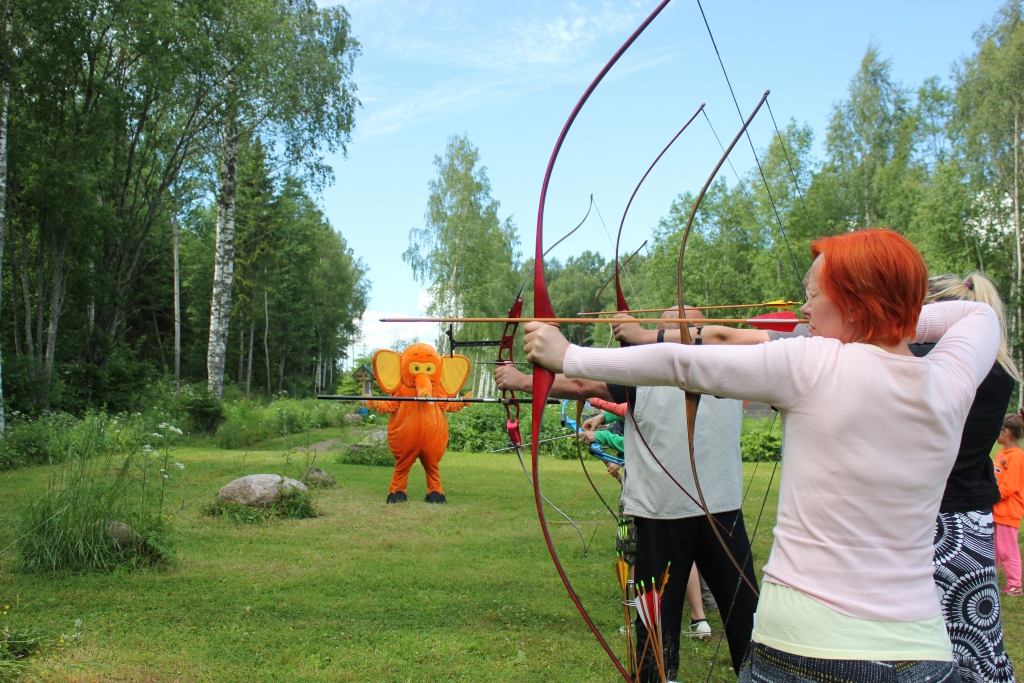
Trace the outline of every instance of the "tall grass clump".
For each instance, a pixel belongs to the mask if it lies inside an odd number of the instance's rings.
[[[355,412],[357,405],[338,402],[278,397],[268,405],[248,400],[241,400],[225,403],[224,408],[226,419],[217,432],[218,445],[222,448],[231,449],[243,448],[269,439],[309,431],[343,426],[343,416]]]
[[[164,423],[156,432],[147,432],[143,421],[136,419],[122,420],[92,413],[80,422],[67,438],[66,451],[60,470],[50,477],[45,491],[23,511],[18,532],[19,570],[30,573],[85,572],[109,572],[123,565],[132,568],[165,564],[173,561],[164,509],[169,504],[171,480],[185,466],[170,462],[171,442],[181,431]]]

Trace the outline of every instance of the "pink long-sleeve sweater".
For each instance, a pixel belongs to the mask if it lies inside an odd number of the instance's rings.
[[[818,337],[788,339],[752,346],[693,346],[662,344],[616,349],[569,348],[564,360],[564,375],[630,385],[671,385],[718,396],[763,402],[778,407],[784,424],[783,461],[774,545],[764,572],[766,580],[796,589],[844,615],[882,621],[916,621],[941,615],[932,571],[933,529],[947,477],[957,453],[964,423],[978,385],[991,369],[998,350],[1000,330],[996,315],[987,305],[968,302],[944,302],[923,307],[915,342],[939,342],[931,353],[922,358],[894,355],[871,345]]]

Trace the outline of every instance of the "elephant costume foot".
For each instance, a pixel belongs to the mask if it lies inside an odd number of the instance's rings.
[[[406,493],[403,491],[396,491],[388,494],[386,502],[388,504],[398,503],[405,502],[408,500]]]
[[[436,503],[441,504],[446,503],[446,498],[444,494],[435,491],[431,491],[425,498],[425,502],[430,503]]]

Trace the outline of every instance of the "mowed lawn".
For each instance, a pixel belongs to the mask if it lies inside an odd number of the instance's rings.
[[[426,505],[422,468],[412,470],[408,504],[384,505],[391,468],[334,464],[330,453],[316,462],[338,479],[339,487],[318,494],[320,518],[242,526],[200,514],[221,485],[240,475],[264,472],[299,474],[301,457],[286,458],[281,451],[240,452],[184,447],[173,456],[187,467],[170,491],[178,561],[172,569],[97,576],[28,576],[13,572],[14,549],[0,553],[0,606],[9,605],[8,623],[16,628],[36,627],[55,639],[75,631],[75,620],[81,620],[81,639],[44,650],[31,672],[40,681],[501,681],[616,681],[618,675],[574,608],[552,566],[539,529],[530,488],[513,454],[448,454],[441,465],[448,505]],[[577,462],[544,458],[541,462],[543,491],[581,523],[590,546],[587,558],[577,533],[567,524],[550,525],[566,570],[596,623],[619,654],[623,652],[621,596],[614,575],[614,528],[607,513],[591,492],[570,504],[588,486]],[[0,549],[14,541],[19,509],[45,489],[48,467],[0,474]],[[680,681],[700,681],[707,676],[718,637],[708,642],[684,641]],[[750,488],[745,503],[748,531],[752,532],[773,467],[770,463],[744,465]],[[1024,607],[1012,598],[1003,611],[1008,650],[1015,662],[1024,651]],[[754,543],[758,569],[769,551],[778,487],[778,472]],[[712,679],[734,681],[724,643]],[[617,495],[619,485],[609,478],[600,487],[610,501]]]

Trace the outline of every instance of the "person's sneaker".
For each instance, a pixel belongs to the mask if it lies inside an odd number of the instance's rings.
[[[1024,590],[1021,586],[1012,587],[1008,586],[1003,590],[1003,594],[1009,596],[1024,596]]]
[[[706,620],[691,620],[686,634],[692,637],[705,638],[711,636],[711,628]]]

